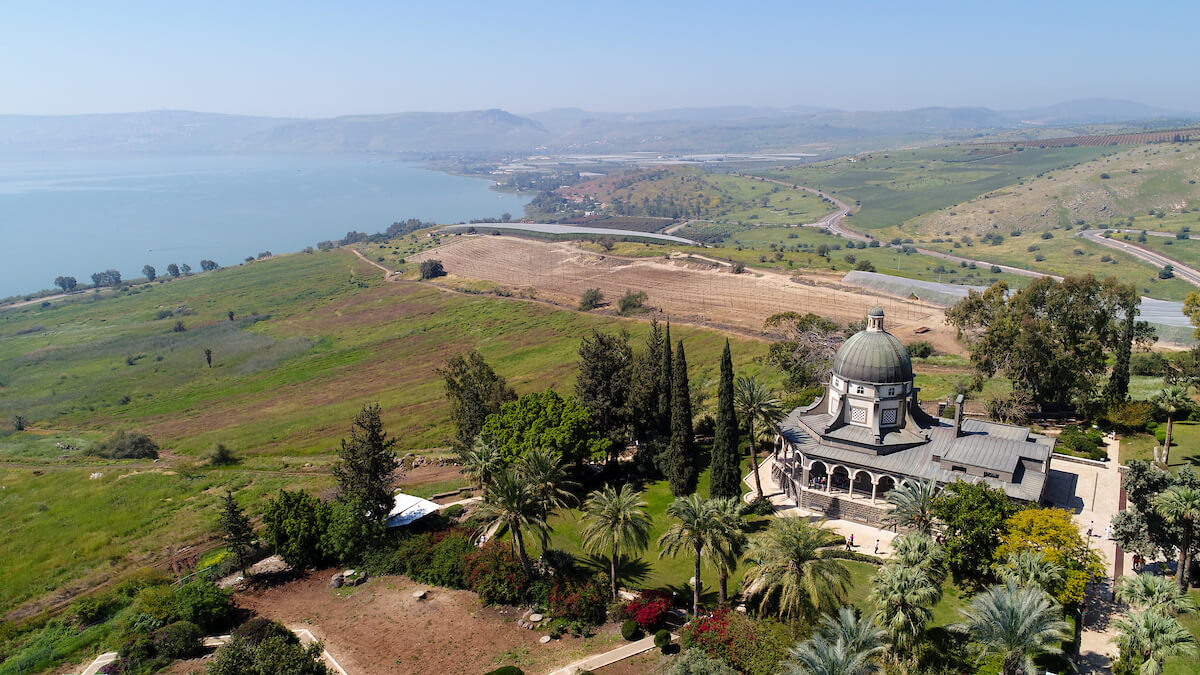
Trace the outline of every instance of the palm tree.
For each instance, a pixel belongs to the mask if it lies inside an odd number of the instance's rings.
[[[932,617],[931,607],[941,599],[941,588],[933,583],[922,569],[896,564],[890,564],[882,567],[874,578],[872,584],[871,600],[879,609],[878,620],[888,634],[898,654],[909,653]]]
[[[679,497],[667,507],[667,515],[678,521],[659,538],[660,556],[673,555],[690,548],[694,555],[693,614],[698,614],[701,591],[701,565],[705,551],[715,556],[714,560],[718,568],[723,555],[721,551],[730,547],[729,541],[741,527],[729,519],[728,500],[716,499],[703,500],[696,493],[685,497]]]
[[[839,610],[837,620],[828,614],[822,618],[822,625],[813,639],[798,645],[789,651],[790,659],[786,664],[786,673],[800,675],[869,675],[879,670],[876,658],[886,650],[882,639],[885,632],[875,626],[871,620],[859,620],[852,609],[844,607]]]
[[[757,456],[755,448],[756,430],[760,433],[771,428],[785,416],[780,402],[769,389],[754,378],[744,376],[737,379],[734,398],[736,411],[744,418],[747,427],[749,443],[749,450],[758,498],[762,498],[764,494],[758,469]]]
[[[906,482],[900,486],[888,492],[886,500],[894,508],[883,517],[884,526],[907,527],[926,535],[932,536],[935,524],[934,499],[939,491],[935,481],[914,480]]]
[[[1023,550],[1009,554],[1005,563],[998,568],[998,574],[1003,581],[1010,581],[1019,586],[1034,586],[1048,593],[1057,585],[1063,581],[1064,573],[1063,567],[1046,559],[1042,551]]]
[[[1188,573],[1187,569],[1192,547],[1193,529],[1196,520],[1200,518],[1200,492],[1193,488],[1176,485],[1155,496],[1153,503],[1155,511],[1169,523],[1181,523],[1183,531],[1182,538],[1179,548],[1178,566],[1176,580],[1182,589],[1187,590]]]
[[[746,507],[737,497],[714,499],[720,516],[725,525],[712,539],[710,551],[713,562],[718,572],[719,588],[719,601],[722,605],[728,601],[728,579],[732,570],[736,568],[745,550],[748,540],[744,530],[746,525],[744,518]]]
[[[862,621],[852,607],[840,607],[836,619],[833,615],[827,614],[823,616],[818,631],[829,642],[844,642],[852,651],[866,653],[872,657],[885,651],[886,647],[883,641],[885,633],[876,624],[872,616]]]
[[[895,538],[892,543],[893,551],[893,561],[897,564],[922,570],[933,584],[940,587],[948,573],[946,551],[931,537],[918,531],[911,534]]]
[[[460,452],[459,458],[464,472],[478,483],[480,490],[489,483],[493,474],[503,468],[503,460],[498,449],[481,437],[476,439],[473,445],[464,451]]]
[[[818,525],[799,518],[776,518],[771,521],[767,530],[751,538],[746,554],[748,569],[743,585],[749,598],[758,598],[760,612],[773,607],[779,615],[790,618],[809,616],[839,606],[845,599],[850,577],[849,569],[838,559],[849,557],[849,552],[831,548],[843,541],[842,537]]]
[[[581,536],[584,547],[593,554],[608,554],[610,558],[610,579],[612,598],[617,599],[616,571],[618,559],[621,555],[644,550],[648,545],[652,521],[645,511],[647,504],[642,498],[642,493],[625,483],[619,491],[608,485],[592,493],[584,504],[584,525]]]
[[[1193,402],[1188,394],[1186,386],[1172,385],[1161,390],[1152,400],[1153,404],[1166,415],[1167,425],[1164,440],[1162,463],[1165,465],[1169,463],[1169,454],[1172,437],[1173,425],[1173,420],[1176,415],[1189,409],[1193,406]]]
[[[514,546],[527,573],[532,569],[525,548],[523,532],[528,531],[537,535],[545,544],[550,529],[546,521],[546,514],[529,485],[519,473],[510,469],[496,474],[491,485],[485,490],[484,501],[477,506],[475,512],[483,522],[483,529],[489,538],[507,528],[512,534]]]
[[[1121,651],[1122,656],[1140,660],[1139,675],[1157,675],[1161,673],[1164,660],[1169,657],[1196,654],[1195,638],[1173,617],[1158,611],[1147,610],[1134,612],[1125,617],[1118,618],[1112,622],[1117,631],[1116,642]]]
[[[953,626],[956,630],[969,633],[972,640],[982,644],[987,652],[999,654],[1002,658],[1002,675],[1038,675],[1033,659],[1040,654],[1061,654],[1059,643],[1070,638],[1069,627],[1061,618],[1061,609],[1050,596],[1039,588],[1030,587],[1022,588],[1009,581],[977,595],[969,606],[961,610],[967,622]]]
[[[1189,612],[1195,609],[1196,605],[1190,596],[1182,592],[1178,585],[1164,577],[1150,574],[1135,574],[1119,578],[1117,590],[1117,598],[1138,610],[1146,610],[1151,609],[1172,614]]]
[[[578,484],[568,479],[566,470],[559,455],[552,450],[545,448],[536,448],[525,453],[517,463],[516,470],[522,477],[546,515],[554,510],[568,507],[577,500],[568,488],[577,488]]]

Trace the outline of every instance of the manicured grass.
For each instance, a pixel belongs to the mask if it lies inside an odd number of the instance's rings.
[[[1163,671],[1163,675],[1192,675],[1200,671],[1200,654],[1184,657],[1175,657],[1165,660]],[[1200,643],[1200,613],[1194,612],[1177,616],[1180,623],[1189,630],[1198,643]],[[1200,591],[1192,590],[1190,594],[1195,602],[1200,603]]]
[[[1176,421],[1173,425],[1169,467],[1176,471],[1187,464],[1200,471],[1200,423],[1188,421]],[[1144,433],[1126,437],[1121,440],[1120,461],[1125,463],[1133,459],[1153,461],[1153,447],[1160,444],[1154,435]]]

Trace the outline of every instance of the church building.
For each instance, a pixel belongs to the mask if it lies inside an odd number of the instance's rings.
[[[908,481],[931,480],[943,485],[957,480],[980,481],[1001,489],[1014,500],[1039,503],[1045,490],[1055,439],[1019,426],[964,417],[962,396],[935,417],[920,409],[909,355],[901,341],[884,329],[884,310],[875,307],[868,313],[866,329],[850,337],[837,352],[823,396],[807,407],[797,408],[779,424],[774,475],[783,489],[800,507],[833,516],[877,525],[888,509],[885,493]]]

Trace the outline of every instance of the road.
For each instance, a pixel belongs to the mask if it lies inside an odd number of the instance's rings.
[[[1095,229],[1079,231],[1079,236],[1099,244],[1128,254],[1134,257],[1159,267],[1173,266],[1175,276],[1196,286],[1200,286],[1200,271],[1171,258],[1131,242],[1109,238],[1102,235],[1106,232],[1134,233],[1139,234],[1143,231],[1130,229],[1102,230]],[[1149,236],[1174,237],[1171,233],[1145,232]]]
[[[829,200],[837,208],[834,212],[813,223],[804,225],[808,227],[821,227],[850,240],[869,242],[874,238],[855,231],[846,226],[842,220],[851,213],[851,207],[837,198],[816,189],[754,175],[744,175],[744,177],[753,178],[783,186],[805,191]],[[982,260],[968,258],[919,247],[914,247],[917,253],[959,264],[964,263],[990,268],[994,266],[1005,272],[1035,278],[1048,277],[1061,281],[1062,277]],[[898,247],[880,242],[884,247],[898,249]]]

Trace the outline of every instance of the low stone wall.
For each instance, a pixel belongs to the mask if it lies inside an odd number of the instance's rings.
[[[820,511],[830,518],[849,520],[875,526],[879,526],[886,509],[857,500],[852,500],[841,495],[805,490],[801,490],[801,507],[811,510]]]
[[[1106,467],[1108,462],[1079,457],[1057,452],[1052,453],[1052,462],[1061,461],[1070,462],[1097,467]]]

